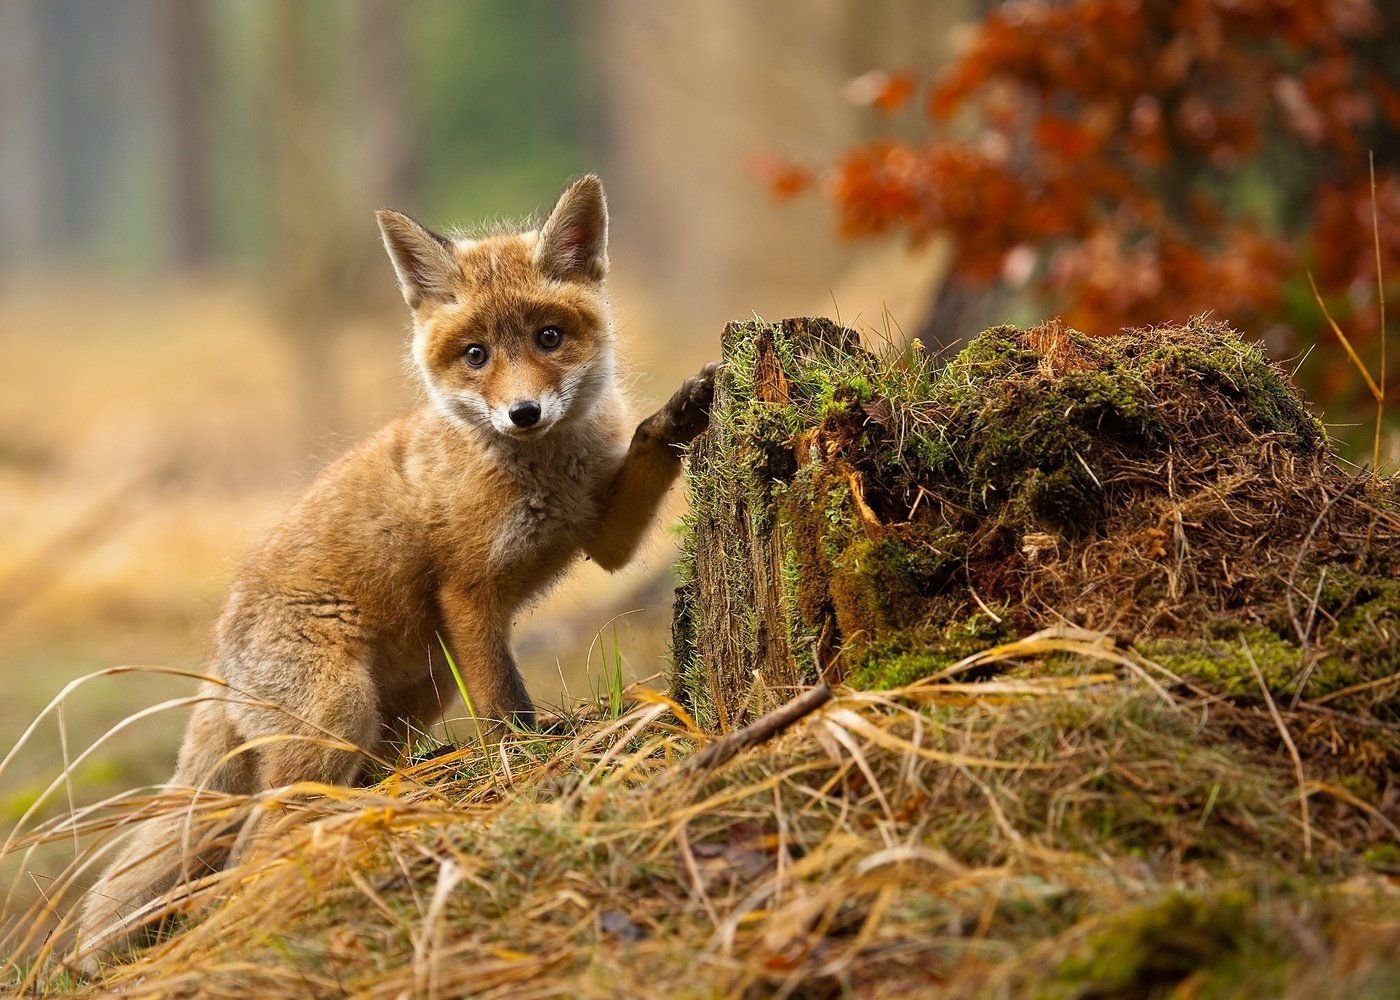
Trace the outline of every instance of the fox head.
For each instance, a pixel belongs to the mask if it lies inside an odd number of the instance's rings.
[[[614,336],[605,293],[608,216],[603,188],[597,176],[587,175],[568,186],[539,230],[473,239],[449,239],[394,211],[379,211],[377,217],[382,238],[413,319],[413,355],[432,401],[448,418],[476,431],[518,439],[535,438],[586,413],[615,376]]]

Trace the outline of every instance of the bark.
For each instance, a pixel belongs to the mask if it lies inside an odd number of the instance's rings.
[[[706,728],[726,733],[793,696],[797,689],[826,680],[838,680],[831,629],[823,624],[821,611],[799,616],[793,528],[781,515],[776,491],[797,470],[800,443],[754,433],[754,421],[779,416],[789,402],[790,387],[806,382],[809,369],[823,366],[822,357],[859,351],[857,334],[824,319],[793,319],[774,325],[759,322],[731,323],[723,333],[722,348],[727,365],[718,379],[710,429],[694,443],[689,458],[692,527],[685,581],[678,589],[672,639],[677,663],[676,695]]]

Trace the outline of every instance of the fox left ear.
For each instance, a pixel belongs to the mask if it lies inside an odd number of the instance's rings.
[[[534,261],[537,267],[547,275],[560,280],[582,280],[601,281],[606,275],[609,263],[607,256],[608,216],[603,187],[599,177],[589,174],[575,181],[565,190],[539,234],[534,251]]]

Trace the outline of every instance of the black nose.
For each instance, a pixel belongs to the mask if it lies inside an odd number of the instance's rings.
[[[509,418],[517,427],[526,428],[533,426],[539,421],[541,414],[541,408],[537,401],[531,400],[524,400],[512,404],[508,412]]]

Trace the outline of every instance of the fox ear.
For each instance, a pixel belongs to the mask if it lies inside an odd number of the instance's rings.
[[[534,262],[539,269],[550,277],[562,280],[581,280],[602,281],[608,269],[607,247],[608,221],[606,201],[602,184],[598,177],[590,174],[575,181],[564,191],[539,234],[534,251]]]
[[[452,252],[452,244],[448,239],[428,229],[406,215],[388,210],[380,210],[376,215],[383,243],[396,273],[403,297],[411,309],[428,300],[447,301],[455,294],[454,284],[461,276],[460,266]]]

